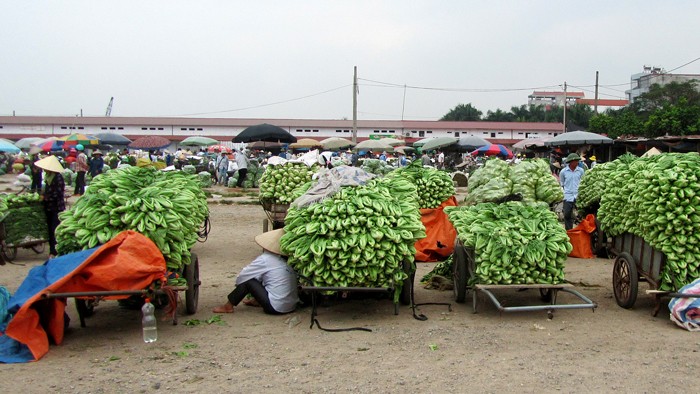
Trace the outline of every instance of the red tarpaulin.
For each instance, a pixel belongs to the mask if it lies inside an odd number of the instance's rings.
[[[455,229],[444,212],[444,208],[448,206],[458,206],[457,198],[453,196],[442,203],[439,207],[431,209],[420,209],[421,215],[421,220],[426,229],[426,238],[419,240],[415,243],[416,253],[416,261],[425,262],[432,262],[444,260],[452,254],[454,249],[454,244],[457,233]]]

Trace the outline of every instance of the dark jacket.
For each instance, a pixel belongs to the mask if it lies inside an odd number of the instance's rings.
[[[61,174],[57,173],[54,177],[51,183],[46,186],[44,197],[44,207],[47,212],[60,212],[65,210],[65,204],[64,193],[65,187],[64,180]]]

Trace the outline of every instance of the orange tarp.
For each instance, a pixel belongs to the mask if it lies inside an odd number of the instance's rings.
[[[453,196],[443,202],[439,207],[432,209],[421,209],[421,220],[426,229],[426,238],[419,240],[415,243],[416,253],[415,261],[426,262],[432,262],[444,260],[451,255],[454,249],[454,244],[457,233],[455,229],[444,212],[444,208],[448,206],[458,206],[457,198]]]
[[[153,242],[142,234],[129,230],[121,233],[99,248],[71,272],[36,294],[23,305],[8,324],[5,334],[26,345],[37,360],[49,351],[49,339],[58,344],[62,343],[64,331],[64,312],[66,304],[66,299],[42,299],[42,294],[59,293],[147,289],[154,281],[164,277],[166,270],[165,260],[161,252]],[[111,299],[125,298],[129,296],[112,296],[104,298]]]

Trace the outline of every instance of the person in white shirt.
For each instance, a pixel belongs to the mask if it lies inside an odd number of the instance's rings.
[[[256,303],[245,303],[249,305],[262,306],[264,313],[276,315],[288,313],[294,311],[299,300],[298,293],[298,286],[296,274],[292,268],[287,264],[286,257],[282,254],[279,241],[284,233],[284,229],[278,229],[255,236],[255,242],[264,249],[263,253],[242,269],[237,278],[235,288],[228,296],[228,302],[213,309],[213,313],[233,313],[235,308],[249,293]]]
[[[237,187],[242,187],[247,175],[247,169],[249,160],[246,156],[244,151],[235,150],[235,159],[238,169],[238,176]]]
[[[437,158],[438,164],[438,169],[444,169],[444,167],[445,157],[444,152],[440,151],[439,150]]]

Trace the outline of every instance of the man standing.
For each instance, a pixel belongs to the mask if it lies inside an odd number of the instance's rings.
[[[428,156],[427,152],[424,151],[422,154],[421,159],[423,166],[431,166],[432,164],[431,158]]]
[[[445,156],[443,152],[441,151],[439,151],[437,156],[438,168],[439,169],[444,169]]]
[[[559,172],[560,181],[564,194],[564,201],[563,210],[566,230],[569,230],[573,228],[573,211],[578,192],[579,185],[582,177],[584,174],[584,170],[578,166],[581,159],[579,155],[575,153],[570,153],[565,159],[566,167]]]
[[[75,163],[75,168],[77,173],[76,182],[74,193],[74,196],[79,196],[84,194],[85,186],[85,176],[88,169],[87,155],[84,152],[84,146],[81,144],[76,145],[76,150],[79,152]]]
[[[95,150],[92,154],[92,158],[89,163],[89,169],[92,179],[103,172],[104,162],[101,151]]]
[[[243,183],[247,175],[248,159],[245,154],[243,150],[236,150],[235,155],[235,160],[238,167],[238,176],[237,187],[243,187]]]
[[[228,167],[229,161],[225,151],[221,151],[220,155],[217,159],[216,163],[216,167],[218,175],[218,183],[221,185],[226,186]]]

